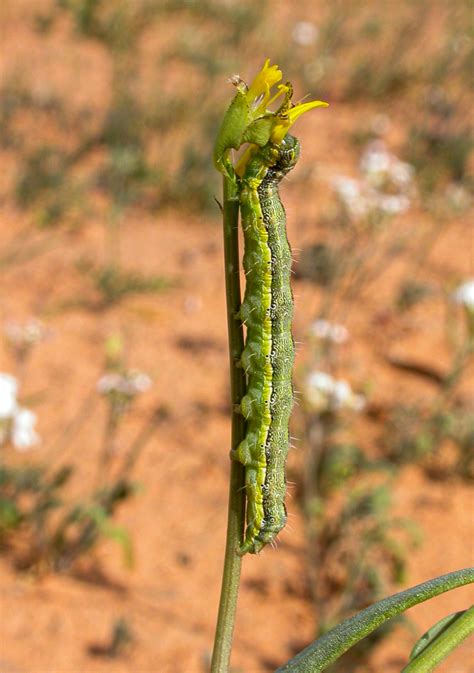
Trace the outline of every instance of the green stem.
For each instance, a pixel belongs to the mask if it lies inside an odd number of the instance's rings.
[[[401,673],[429,673],[446,657],[470,635],[474,632],[474,607],[471,607],[454,620],[450,625],[412,661],[403,669]]]
[[[240,404],[245,391],[245,374],[239,363],[244,344],[242,325],[235,317],[240,307],[241,301],[239,266],[238,221],[239,204],[236,184],[228,178],[224,178],[224,197],[223,212],[226,297],[230,366],[232,417],[232,448],[236,448],[244,437],[245,427],[243,416],[236,412],[236,405]],[[211,668],[211,673],[227,673],[229,668],[240,577],[241,559],[236,550],[242,539],[245,513],[245,479],[243,466],[238,461],[231,461],[227,532],[223,577]]]
[[[474,568],[468,568],[450,573],[436,578],[381,600],[342,622],[323,636],[315,641],[283,666],[279,668],[276,673],[319,673],[324,670],[353,646],[371,633],[385,622],[412,607],[420,603],[452,589],[474,582]]]

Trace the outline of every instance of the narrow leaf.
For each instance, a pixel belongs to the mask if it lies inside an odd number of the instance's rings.
[[[428,632],[431,636],[430,640],[421,647],[420,652],[416,657],[411,660],[401,673],[431,673],[443,659],[444,659],[459,645],[470,635],[474,632],[474,607],[454,615],[450,615],[448,623],[444,619],[445,624],[439,628],[439,623]],[[431,632],[438,627],[437,634],[433,635]]]
[[[418,604],[445,592],[474,582],[474,567],[456,571],[430,580],[381,600],[350,618],[345,620],[313,643],[276,671],[276,673],[319,673],[324,670],[354,645],[371,633],[385,622]]]
[[[433,641],[454,621],[466,611],[459,611],[443,618],[425,632],[422,636],[416,643],[413,648],[409,658],[410,662],[420,655],[425,648]]]

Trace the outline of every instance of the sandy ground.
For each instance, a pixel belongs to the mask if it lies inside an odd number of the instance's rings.
[[[221,230],[217,222],[167,209],[155,217],[132,210],[124,221],[120,255],[124,266],[171,279],[171,288],[158,294],[131,296],[115,307],[99,311],[78,305],[76,300],[95,296],[75,264],[82,256],[101,259],[105,235],[102,221],[92,218],[76,231],[55,230],[35,233],[43,252],[2,269],[0,316],[3,320],[39,315],[49,330],[49,338],[36,349],[22,378],[22,397],[34,399],[43,443],[36,453],[19,456],[10,448],[3,459],[17,464],[38,458],[52,466],[71,461],[77,467],[71,489],[79,494],[93,477],[105,419],[105,403],[93,393],[103,367],[105,338],[118,330],[125,334],[130,365],[148,373],[155,382],[125,421],[118,448],[120,453],[157,406],[167,412],[137,463],[134,477],[143,489],[119,511],[118,520],[132,532],[135,561],[132,569],[124,568],[115,543],[106,541],[74,574],[21,573],[14,569],[8,554],[0,558],[1,612],[0,673],[193,673],[208,670],[220,587],[226,517],[229,435],[228,368]],[[234,672],[259,673],[272,670],[313,639],[317,621],[308,596],[304,526],[296,503],[289,500],[290,526],[283,532],[278,548],[244,560],[233,662]],[[472,563],[472,493],[467,485],[451,477],[439,482],[430,481],[419,467],[403,468],[395,492],[395,512],[417,521],[424,535],[423,545],[409,554],[408,586]],[[302,185],[296,178],[283,186],[291,243],[296,251],[319,236],[314,221],[328,195],[325,175],[352,168],[347,145],[334,145],[334,138],[343,137],[355,119],[364,120],[367,111],[363,104],[355,108],[335,107],[331,113],[301,120],[299,132],[305,150],[298,170],[304,175],[316,158],[329,157],[323,168]],[[386,405],[414,386],[411,379],[395,373],[372,347],[374,327],[404,270],[398,265],[368,292],[351,318],[352,339],[346,356],[356,379],[368,371],[377,384],[373,401]],[[416,355],[445,369],[449,360],[441,329],[432,326],[442,311],[430,301],[403,328],[391,321],[379,327],[377,338],[387,353]],[[472,274],[472,231],[467,217],[455,222],[440,236],[430,256],[427,271],[430,277],[452,279]],[[421,631],[445,615],[472,601],[473,591],[466,587],[411,610],[409,616]],[[373,670],[395,673],[402,666],[414,636],[399,628],[372,653]],[[320,301],[313,285],[296,279],[295,339],[301,341]],[[17,234],[32,225],[31,218],[3,198],[0,204],[0,251],[9,250]],[[113,623],[124,616],[133,634],[133,642],[122,657],[112,660],[96,653],[109,642]],[[473,669],[472,651],[467,644],[438,669],[442,673],[470,673]],[[11,154],[3,152],[2,196],[9,192],[14,171]],[[65,439],[61,433],[92,394],[86,419]],[[11,58],[24,58],[25,41],[6,36]],[[0,346],[1,370],[14,373],[14,361],[6,349]],[[409,231],[424,215],[411,212],[397,224]],[[374,435],[370,420],[365,420],[357,431]],[[298,353],[296,371],[304,366],[305,345]],[[297,448],[289,460],[296,465],[302,461]],[[472,392],[467,375],[462,391]],[[37,44],[28,44],[33,62]]]

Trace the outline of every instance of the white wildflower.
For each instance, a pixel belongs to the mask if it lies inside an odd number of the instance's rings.
[[[343,409],[349,409],[359,412],[365,407],[365,399],[362,395],[358,395],[353,392],[350,385],[347,381],[335,379],[330,375],[324,372],[315,371],[310,373],[306,381],[305,390],[305,399],[311,410],[319,413],[327,411],[337,411]]]
[[[316,412],[321,412],[327,410],[327,403],[330,392],[332,388],[333,380],[331,376],[323,372],[313,371],[307,378],[304,390],[304,397],[310,409]]]
[[[133,386],[136,392],[144,392],[150,388],[152,384],[151,378],[147,375],[141,372],[137,372],[131,374],[130,382]]]
[[[0,373],[0,445],[9,440],[17,450],[22,451],[30,448],[39,442],[39,437],[34,428],[37,418],[35,414],[29,410],[18,406],[17,398],[18,386],[17,380],[13,376],[4,373]]]
[[[18,384],[15,378],[8,374],[0,373],[0,419],[8,419],[12,417],[17,406],[17,399]]]
[[[411,183],[413,179],[414,173],[414,168],[410,164],[401,161],[392,155],[392,160],[390,168],[390,176],[394,183],[401,188],[408,187]]]
[[[98,381],[96,386],[97,390],[100,394],[108,394],[112,391],[117,389],[121,379],[120,375],[116,373],[107,373],[102,376]]]
[[[387,151],[384,144],[380,141],[374,141],[368,145],[360,160],[360,167],[364,180],[358,180],[342,176],[336,176],[333,180],[333,185],[339,199],[350,215],[356,219],[375,213],[394,215],[406,212],[410,208],[411,202],[410,195],[413,190],[412,181],[414,171],[412,166],[402,161]]]
[[[98,392],[105,395],[112,394],[120,394],[126,397],[132,398],[138,394],[147,390],[151,387],[152,382],[149,376],[143,373],[136,371],[132,371],[121,374],[114,372],[107,373],[100,378],[97,384],[97,388]]]
[[[457,212],[462,213],[470,207],[471,203],[471,198],[468,191],[461,185],[454,183],[452,183],[446,187],[445,196],[450,206]]]
[[[338,197],[349,213],[356,217],[361,217],[367,214],[371,210],[370,201],[366,193],[364,193],[364,186],[362,182],[345,176],[337,176],[331,181]]]
[[[313,44],[317,41],[319,31],[316,25],[311,22],[307,21],[301,21],[296,23],[293,29],[292,35],[293,41],[297,44],[301,46],[309,46]]]
[[[408,189],[411,185],[414,173],[414,168],[409,164],[400,160],[394,155],[388,151],[385,145],[381,140],[376,140],[368,144],[360,159],[360,169],[370,184],[376,188],[386,187],[391,185],[396,188],[402,191]]]
[[[330,392],[330,405],[335,409],[339,409],[345,406],[348,406],[351,398],[352,392],[349,384],[344,380],[333,380],[332,390]]]
[[[359,412],[363,411],[366,405],[366,399],[364,395],[358,394],[354,394],[352,397],[351,403],[351,407],[354,411]]]
[[[332,376],[324,372],[320,371],[312,371],[307,380],[309,387],[324,393],[330,393],[333,387],[334,381]]]
[[[329,321],[322,319],[317,319],[310,327],[310,334],[319,339],[324,339],[339,344],[345,343],[348,339],[349,335],[347,328],[342,325],[334,323],[330,323]]]
[[[44,339],[47,331],[39,320],[31,318],[23,323],[12,321],[8,321],[4,327],[4,332],[5,336],[10,343],[17,347],[25,347],[30,346]]]
[[[467,309],[474,310],[474,278],[460,285],[451,296],[454,302],[464,305]]]
[[[35,426],[37,421],[37,415],[28,409],[18,408],[13,417],[11,436],[12,445],[19,451],[26,451],[39,443],[39,436],[35,430]]]
[[[389,153],[385,149],[382,143],[378,142],[374,143],[371,143],[362,156],[360,160],[360,168],[363,173],[372,178],[373,182],[379,182],[389,170],[391,162]]]
[[[410,200],[406,195],[380,194],[375,201],[379,209],[384,212],[392,215],[406,212],[410,206]]]

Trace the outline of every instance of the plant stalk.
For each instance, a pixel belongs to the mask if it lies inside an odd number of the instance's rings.
[[[245,375],[239,361],[244,346],[242,324],[236,317],[241,304],[241,297],[239,267],[238,222],[239,205],[237,186],[231,179],[224,177],[224,197],[223,210],[224,250],[226,299],[229,350],[231,395],[232,448],[235,449],[244,438],[245,428],[244,417],[235,410],[245,392]],[[229,671],[232,642],[238,596],[241,566],[241,558],[237,553],[237,548],[242,538],[245,514],[245,477],[243,465],[232,459],[230,471],[230,485],[228,507],[227,533],[223,574],[211,669],[211,673],[225,673]]]

